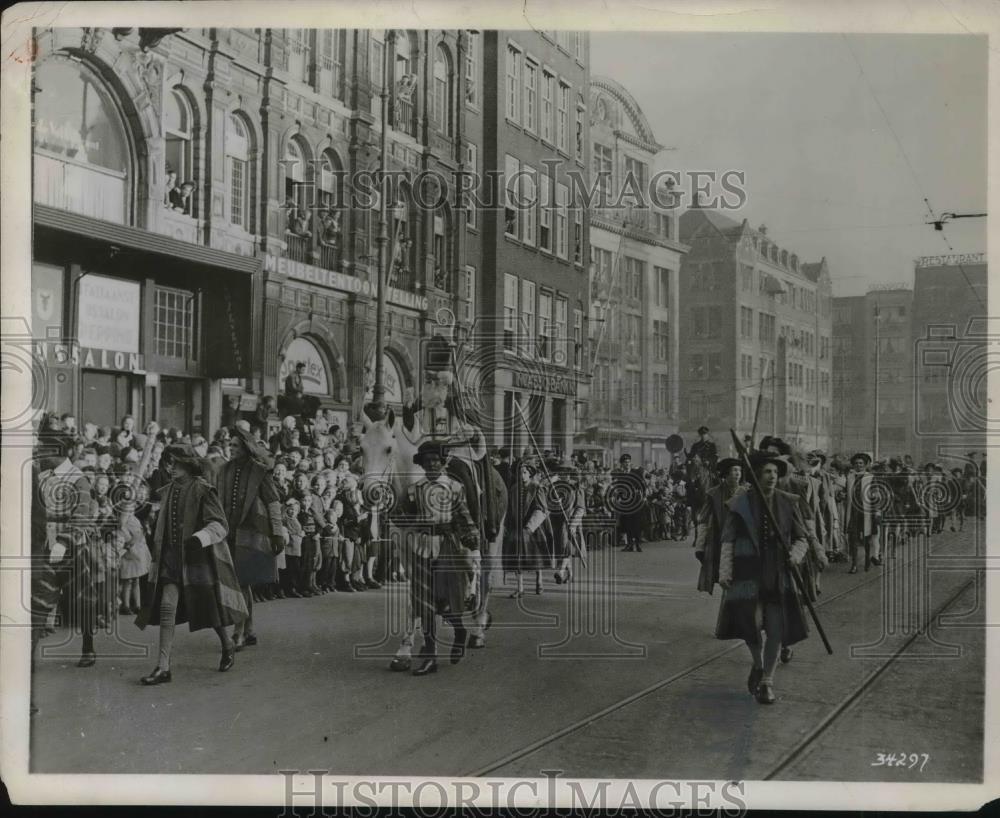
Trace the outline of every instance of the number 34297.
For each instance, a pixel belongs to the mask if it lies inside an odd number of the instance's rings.
[[[875,759],[870,766],[901,767],[911,769],[919,767],[919,771],[923,771],[930,758],[929,754],[925,753],[918,754],[916,753],[902,754],[878,752]]]

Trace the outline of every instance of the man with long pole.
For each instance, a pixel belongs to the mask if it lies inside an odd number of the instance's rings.
[[[821,625],[804,593],[798,569],[807,552],[806,530],[795,498],[777,489],[778,480],[787,470],[787,463],[772,455],[761,452],[750,458],[733,431],[733,442],[753,488],[752,492],[738,496],[729,503],[729,513],[723,527],[719,569],[719,583],[724,590],[715,637],[722,639],[742,638],[748,646],[753,662],[747,682],[748,689],[760,704],[774,704],[774,674],[782,644],[789,646],[808,638],[808,625],[801,606],[804,600],[828,651],[832,652]]]

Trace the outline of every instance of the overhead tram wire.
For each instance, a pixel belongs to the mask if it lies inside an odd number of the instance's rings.
[[[841,34],[843,39],[851,55],[858,67],[862,78],[870,94],[881,114],[891,135],[895,142],[899,153],[903,158],[917,189],[933,220],[937,222],[938,218],[930,204],[913,165],[881,102],[870,81],[862,63],[851,45],[847,34]],[[979,303],[983,310],[987,310],[987,306],[965,271],[963,266],[959,263],[959,268],[966,283]],[[944,235],[942,228],[941,232],[946,244],[954,254],[954,250]]]

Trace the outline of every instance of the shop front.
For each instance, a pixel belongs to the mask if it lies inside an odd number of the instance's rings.
[[[252,375],[251,342],[252,284],[258,261],[124,226],[36,204],[32,276],[34,336],[38,355],[46,363],[47,411],[74,413],[80,422],[116,427],[124,414],[132,414],[141,425],[153,419],[162,427],[173,427],[190,432],[212,433],[221,416],[221,378],[249,379]]]
[[[512,450],[518,456],[526,449],[540,453],[549,450],[555,455],[565,457],[571,453],[575,421],[574,410],[578,387],[575,374],[533,364],[520,369],[497,369],[497,419],[491,444]]]

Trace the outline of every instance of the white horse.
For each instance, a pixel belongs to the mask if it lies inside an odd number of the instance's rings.
[[[361,446],[364,466],[363,484],[366,495],[378,492],[377,486],[389,486],[397,499],[403,498],[411,486],[425,477],[423,468],[413,463],[413,456],[425,436],[415,403],[404,408],[403,418],[397,418],[391,410],[384,420],[373,421],[362,412]],[[491,571],[500,552],[504,519],[500,520],[499,533],[481,549],[476,581],[477,603],[469,644],[473,648],[484,647],[485,633],[491,619],[488,609]],[[421,624],[417,616],[410,621],[391,666],[395,670],[406,670],[410,664],[413,642]],[[476,476],[474,464],[486,456],[485,440],[480,432],[475,443],[453,448],[454,456],[465,462]],[[478,430],[474,427],[463,427],[469,441]]]

